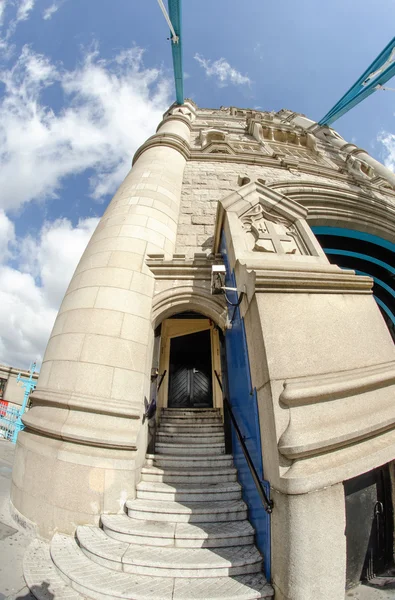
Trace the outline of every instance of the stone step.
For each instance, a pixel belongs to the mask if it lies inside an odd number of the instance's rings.
[[[249,575],[228,577],[214,578],[190,579],[185,578],[175,579],[173,596],[173,600],[256,600],[274,597],[274,591],[270,584],[269,585],[262,573],[249,574]]]
[[[101,600],[113,600],[119,598],[131,600],[173,600],[173,588],[174,584],[171,578],[153,578],[149,576],[139,576],[111,570],[94,562],[87,557],[78,546],[73,538],[59,534],[55,534],[50,547],[51,556],[55,565],[64,579],[69,582],[73,589],[90,598]]]
[[[217,444],[224,443],[224,433],[223,432],[206,433],[202,432],[196,427],[194,433],[168,433],[159,428],[156,438],[156,443],[187,444]]]
[[[194,456],[199,455],[203,455],[207,456],[212,455],[218,455],[225,454],[225,443],[196,444],[198,443],[193,444],[168,442],[164,443],[160,442],[156,442],[155,447],[156,452],[160,454],[173,455],[190,455]]]
[[[237,470],[233,467],[209,468],[195,468],[169,467],[165,469],[152,466],[151,468],[147,466],[142,468],[141,475],[143,481],[154,481],[170,483],[208,483],[233,482],[237,480]]]
[[[161,416],[160,421],[160,425],[164,424],[173,425],[187,425],[191,426],[198,425],[223,425],[222,419],[219,417],[199,417],[177,416]]]
[[[200,417],[202,416],[221,415],[221,412],[219,408],[163,408],[161,412],[162,415],[179,415],[196,416]]]
[[[121,542],[108,538],[103,530],[93,526],[79,526],[76,531],[79,544],[84,553],[93,561],[112,570],[121,571],[138,575],[150,575],[154,577],[183,577],[188,578],[232,576],[260,572],[262,568],[262,557],[254,545],[237,546],[222,548],[218,548],[214,551],[207,548],[186,548],[152,547]]]
[[[123,542],[151,546],[210,548],[251,544],[254,542],[254,530],[248,520],[217,523],[209,523],[205,522],[197,524],[187,523],[177,523],[150,521],[142,521],[130,518],[126,515],[102,515],[101,520],[104,533],[113,539]]]
[[[23,574],[27,585],[37,600],[49,600],[53,599],[60,600],[84,600],[85,597],[72,588],[59,573],[51,559],[49,544],[37,539],[35,539],[26,550],[23,559]],[[27,596],[19,596],[19,598],[24,598]]]
[[[181,503],[138,499],[126,501],[127,512],[129,516],[135,519],[142,520],[174,522],[187,522],[191,523],[212,522],[238,521],[247,519],[247,505],[241,500],[236,500],[221,502],[185,502]]]
[[[266,581],[262,573],[251,574],[231,577],[191,578],[183,578],[177,579],[169,578],[140,576],[122,572],[112,571],[88,559],[80,549],[72,538],[56,534],[51,545],[51,554],[55,564],[62,576],[72,587],[71,594],[76,590],[85,596],[97,600],[245,600],[257,600],[273,597],[273,589]],[[47,592],[46,600],[50,597]],[[70,596],[73,600],[78,598]],[[57,596],[52,596],[58,600]]]
[[[221,469],[224,467],[233,467],[233,456],[229,454],[198,456],[195,455],[191,456],[177,456],[153,454],[147,454],[146,456],[148,463],[147,467],[152,462],[153,466],[164,469],[173,468],[179,468],[179,467],[192,470],[196,468],[212,468]]]
[[[182,424],[174,425],[167,423],[160,422],[159,429],[159,433],[179,433],[183,434],[190,433],[196,434],[197,433],[223,433],[224,429],[222,423],[216,423]]]
[[[210,485],[204,484],[187,484],[183,483],[179,484],[170,484],[162,482],[150,482],[140,481],[137,487],[137,499],[161,500],[181,502],[185,501],[196,502],[203,502],[237,500],[241,498],[241,485],[237,482],[214,483]]]

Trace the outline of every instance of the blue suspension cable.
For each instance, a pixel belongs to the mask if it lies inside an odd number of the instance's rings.
[[[319,125],[329,125],[374,92],[395,75],[395,36],[386,47],[362,75],[326,115],[319,121]]]
[[[171,42],[174,74],[176,94],[176,101],[179,105],[183,104],[184,100],[183,68],[182,54],[181,15],[181,0],[168,0],[169,17],[177,37],[178,37],[178,41],[174,41],[171,37]]]

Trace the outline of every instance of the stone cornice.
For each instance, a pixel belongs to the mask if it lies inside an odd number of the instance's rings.
[[[190,260],[186,259],[185,255],[173,255],[173,259],[166,260],[164,254],[149,254],[145,262],[157,279],[182,280],[200,280],[211,281],[211,268],[213,264],[223,263],[220,255],[210,258],[205,255],[200,256],[198,252],[194,259]]]
[[[266,264],[264,268],[259,269],[257,265],[247,264],[246,266],[247,270],[254,269],[256,274],[255,285],[255,293],[273,293],[277,292],[286,293],[309,293],[330,294],[334,293],[355,294],[372,294],[373,281],[370,277],[360,276],[356,276],[354,272],[342,270],[338,272],[334,272],[328,269],[320,269],[315,272],[311,269],[307,270],[285,269],[267,268]]]
[[[180,136],[165,132],[167,133],[159,133],[155,134],[146,140],[144,144],[138,148],[133,158],[132,165],[134,165],[138,158],[143,154],[145,150],[155,147],[166,146],[180,152],[185,159],[188,160],[190,156],[189,146],[185,140]]]
[[[156,130],[157,133],[163,124],[168,122],[172,120],[180,121],[188,126],[189,129],[192,130],[192,125],[191,121],[188,117],[181,114],[182,113],[178,113],[176,114],[172,114],[165,116],[159,124]]]
[[[361,185],[382,191],[382,189],[371,185],[368,179],[361,181],[354,179],[351,175],[342,173],[338,169],[321,164],[308,162],[298,157],[297,159],[298,163],[297,165],[292,161],[292,157],[277,158],[262,154],[244,152],[233,155],[222,153],[205,153],[199,150],[191,149],[189,159],[191,161],[232,163],[236,162],[241,165],[246,165],[259,166],[293,171],[337,180],[340,182],[351,183],[354,185]]]
[[[348,199],[359,199],[363,198],[372,202],[372,196],[360,189],[359,185],[353,182],[355,190],[339,185],[331,184],[327,182],[314,182],[307,180],[293,181],[281,181],[271,184],[270,187],[274,189],[283,189],[287,195],[298,196],[305,194],[317,194],[336,197],[343,196]],[[370,188],[373,192],[378,193],[382,196],[389,196],[393,200],[395,209],[395,191],[386,187],[385,189],[370,185],[369,181],[365,181],[363,186],[368,189]],[[383,205],[387,206],[385,200],[376,197],[373,199],[377,202],[382,202]]]
[[[184,158],[189,161],[232,163],[236,162],[241,165],[256,165],[264,167],[286,170],[293,172],[309,174],[316,176],[325,177],[336,180],[343,183],[350,183],[356,186],[369,188],[382,194],[387,192],[395,195],[392,190],[388,190],[373,184],[367,179],[359,180],[347,173],[342,173],[336,168],[309,162],[302,159],[292,160],[292,157],[273,157],[264,154],[260,155],[256,153],[242,152],[235,152],[235,154],[219,153],[210,153],[199,150],[191,149],[187,143],[182,137],[175,134],[165,133],[157,133],[150,137],[136,152],[133,158],[132,165],[134,165],[137,160],[146,149],[153,147],[159,147],[164,145],[174,149],[181,153]],[[174,118],[179,120],[184,118],[175,115]],[[312,182],[307,182],[310,187]]]

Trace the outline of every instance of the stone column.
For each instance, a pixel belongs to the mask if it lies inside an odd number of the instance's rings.
[[[36,524],[40,534],[49,538],[55,529],[71,534],[79,523],[97,523],[101,512],[118,512],[128,497],[133,497],[146,450],[146,427],[143,423],[144,399],[149,400],[149,390],[153,335],[150,321],[154,280],[145,263],[146,254],[165,253],[168,257],[174,252],[183,175],[189,145],[190,123],[194,117],[192,105],[171,108],[156,132],[136,153],[133,167],[105,212],[82,257],[63,300],[46,351],[37,387],[32,397],[32,407],[23,419],[27,429],[18,436],[12,491],[12,505],[26,519]]]
[[[285,495],[272,490],[272,496],[275,506],[272,516],[272,549],[273,561],[272,580],[275,590],[276,600],[342,600],[345,595],[346,553],[344,492],[342,484],[337,484],[326,489],[307,494],[297,495]]]

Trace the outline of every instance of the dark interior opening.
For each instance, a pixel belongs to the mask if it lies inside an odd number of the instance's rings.
[[[359,584],[363,580],[368,580],[381,574],[393,564],[393,544],[394,522],[393,509],[391,493],[391,482],[388,464],[344,482],[346,509],[346,533],[347,555],[346,588],[351,588]]]
[[[212,389],[212,374],[210,330],[200,332],[173,338],[170,345],[169,388],[168,404],[169,408],[207,408],[213,406]]]

